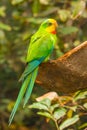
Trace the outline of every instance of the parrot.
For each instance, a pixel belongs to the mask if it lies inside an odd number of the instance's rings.
[[[9,118],[9,126],[12,123],[13,119],[18,108],[23,97],[24,97],[24,102],[23,106],[24,108],[27,103],[31,95],[34,84],[37,76],[38,72],[39,65],[43,62],[45,62],[49,60],[50,56],[50,55],[52,52],[57,42],[57,31],[56,31],[58,26],[57,21],[55,19],[49,18],[47,19],[45,19],[41,24],[39,28],[36,33],[31,36],[30,43],[28,49],[26,60],[27,65],[25,69],[20,78],[20,81],[22,81],[22,85],[16,101],[13,108]]]

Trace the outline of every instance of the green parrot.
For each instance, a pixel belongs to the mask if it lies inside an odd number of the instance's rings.
[[[43,62],[47,61],[48,60],[50,55],[52,52],[57,41],[56,33],[56,29],[58,25],[56,21],[53,19],[48,19],[43,22],[42,23],[39,28],[37,32],[31,37],[31,40],[29,46],[26,60],[27,66],[24,71],[20,79],[20,80],[24,82],[22,82],[22,86],[18,96],[15,104],[10,116],[9,121],[9,125],[10,125],[18,108],[19,105],[23,97],[24,96],[24,103],[23,107],[25,106],[28,101],[28,100],[30,97],[34,84],[38,71],[39,65]],[[25,94],[25,97],[24,95]]]

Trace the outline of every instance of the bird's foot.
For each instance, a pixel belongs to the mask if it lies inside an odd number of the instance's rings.
[[[38,84],[42,84],[42,82],[38,80],[36,80],[37,85]]]
[[[49,63],[54,63],[56,61],[54,60],[49,59]]]

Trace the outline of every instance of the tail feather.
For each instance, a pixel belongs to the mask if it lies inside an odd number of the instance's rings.
[[[10,125],[13,119],[16,112],[21,101],[27,88],[28,84],[30,80],[30,74],[25,80],[23,83],[23,84],[20,91],[17,99],[13,109],[10,116],[9,121],[9,125]]]
[[[23,81],[28,75],[34,71],[34,69],[38,67],[41,62],[46,58],[44,57],[40,58],[40,59],[29,62],[23,73],[20,78],[19,81]]]
[[[10,116],[9,121],[9,125],[10,125],[18,108],[19,105],[25,93],[24,105],[25,106],[31,94],[33,88],[34,82],[36,78],[38,70],[38,67],[41,62],[46,58],[44,57],[43,57],[38,60],[36,60],[29,62],[25,70],[20,79],[21,81],[22,79],[23,83],[20,91],[15,104]],[[25,94],[26,89],[27,90],[26,94]]]
[[[31,76],[30,81],[28,85],[28,88],[27,88],[24,100],[24,104],[23,107],[25,107],[25,106],[28,101],[28,100],[30,97],[34,84],[37,74],[38,70],[38,66],[32,73]]]

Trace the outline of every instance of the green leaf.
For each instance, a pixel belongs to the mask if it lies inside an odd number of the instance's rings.
[[[76,101],[81,99],[85,99],[87,96],[87,91],[82,91],[84,92],[79,92],[75,95],[74,100]]]
[[[5,17],[6,14],[5,13],[6,7],[5,6],[1,6],[0,9],[0,16]]]
[[[40,0],[40,3],[44,5],[48,5],[49,4],[49,0]]]
[[[83,106],[87,109],[87,104],[86,102]]]
[[[19,3],[26,1],[24,0],[12,0],[11,4],[12,3],[14,5],[21,4]]]
[[[58,10],[59,16],[61,21],[65,22],[68,18],[70,15],[70,14],[69,10],[61,9],[62,10]]]
[[[37,16],[40,9],[40,1],[39,0],[35,0],[34,2],[33,0],[32,12],[33,10],[33,15],[36,16]]]
[[[77,110],[77,106],[73,106],[68,108],[75,112]]]
[[[27,33],[26,31],[23,35],[23,39],[24,41],[30,38],[30,35],[29,30]]]
[[[1,39],[5,39],[5,34],[3,30],[0,30],[0,41]],[[0,42],[1,42],[1,41]],[[1,44],[1,43],[0,43]]]
[[[81,129],[81,130],[86,127],[87,127],[87,123],[82,124],[80,127],[79,125],[79,129]],[[86,129],[85,128],[85,130],[86,130]]]
[[[37,24],[35,25],[40,24],[45,20],[44,18],[40,18],[36,19],[33,17],[29,17],[31,18],[27,18],[27,22],[34,24]]]
[[[69,26],[67,27],[63,27],[59,28],[59,30],[58,31],[64,35],[68,35],[74,33],[78,31],[78,28],[74,26]]]
[[[77,115],[73,116],[73,117],[66,120],[60,125],[60,130],[62,130],[67,127],[75,123],[79,120],[79,116]]]
[[[11,31],[11,26],[8,25],[1,22],[0,23],[0,29],[6,30],[7,31]]]
[[[50,108],[52,112],[57,108],[59,107],[59,104],[52,104],[54,105],[50,106]]]
[[[47,98],[43,99],[45,100],[40,101],[40,103],[46,105],[48,107],[52,106],[51,105],[51,100]]]
[[[56,120],[60,119],[62,117],[66,114],[66,109],[62,108],[60,108],[56,110],[53,115]]]
[[[82,0],[78,1],[72,2],[72,18],[76,18],[83,13],[84,10],[86,6],[86,2]]]
[[[33,103],[32,105],[28,106],[28,108],[32,108],[42,110],[47,110],[48,112],[48,107],[45,105],[38,102],[39,103]]]
[[[50,113],[46,112],[38,112],[37,114],[44,116],[48,118],[53,119],[53,118]]]

